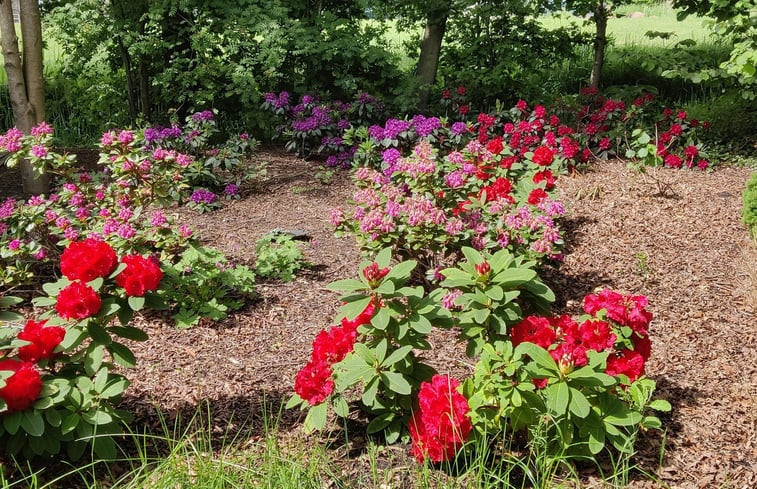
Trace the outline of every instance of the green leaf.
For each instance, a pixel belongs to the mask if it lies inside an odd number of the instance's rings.
[[[110,332],[122,338],[135,341],[144,341],[148,339],[148,335],[142,330],[138,328],[134,327],[125,327],[113,326],[108,328]]]
[[[88,332],[94,343],[105,345],[109,345],[112,341],[110,336],[108,333],[101,325],[94,322],[90,321],[87,327]]]
[[[465,246],[461,250],[467,261],[471,264],[480,264],[485,260],[482,254],[473,248]]]
[[[300,406],[305,402],[298,394],[294,393],[288,401],[285,406],[285,409],[291,409],[295,407]]]
[[[7,296],[2,296],[0,299],[0,309],[6,309],[11,307],[24,301],[21,297]]]
[[[116,363],[124,367],[131,368],[136,365],[136,359],[134,355],[129,348],[122,344],[118,343],[113,343],[107,347],[113,358]]]
[[[130,322],[133,317],[133,312],[130,308],[122,307],[124,308],[119,308],[118,313],[118,319],[122,326],[126,326]]]
[[[21,426],[28,435],[35,436],[41,436],[44,432],[45,424],[41,414],[36,413],[35,410],[27,410],[22,413],[21,422]]]
[[[371,434],[376,433],[383,430],[392,423],[395,418],[395,413],[391,412],[385,412],[374,418],[368,425],[366,429],[367,434]]]
[[[368,305],[371,301],[372,297],[367,296],[360,299],[345,304],[339,309],[340,316],[345,317],[351,320],[357,317]]]
[[[374,355],[376,360],[380,364],[384,361],[388,347],[388,342],[387,338],[381,338],[376,346],[374,351]]]
[[[586,418],[591,410],[591,406],[589,402],[582,392],[580,390],[570,387],[570,412],[571,412],[580,418]]]
[[[367,289],[366,285],[362,282],[358,280],[354,279],[343,279],[331,283],[326,286],[326,290],[345,292],[351,292],[363,290]]]
[[[388,273],[384,278],[384,280],[394,280],[403,281],[409,278],[411,274],[412,270],[414,270],[417,265],[417,262],[413,260],[409,260],[400,263],[391,268],[391,269]]]
[[[566,382],[559,382],[548,385],[543,391],[546,398],[546,404],[548,409],[556,415],[559,416],[564,415],[567,411],[570,399],[570,390]]]
[[[392,391],[402,395],[409,395],[412,389],[410,384],[401,373],[387,371],[381,373],[382,382]]]
[[[311,407],[310,408],[304,422],[305,431],[308,433],[312,432],[316,430],[321,430],[325,427],[327,419],[327,402],[322,403]]]
[[[335,397],[332,404],[335,412],[338,416],[345,418],[349,416],[349,407],[347,403],[343,397],[339,396]]]
[[[99,277],[92,280],[87,283],[90,287],[96,291],[99,291],[102,286],[105,280],[101,277]]]
[[[126,269],[127,265],[124,263],[119,263],[115,270],[112,272],[108,278],[112,279],[119,275],[122,271]]]
[[[12,435],[16,434],[21,424],[22,412],[15,412],[13,413],[6,413],[2,415],[3,426],[8,433]]]
[[[503,289],[500,286],[494,285],[485,290],[485,293],[487,296],[495,301],[499,301],[503,299],[504,295]]]
[[[647,416],[642,419],[641,424],[644,428],[662,430],[662,425],[661,420],[657,417],[653,416]]]
[[[386,308],[381,308],[374,316],[371,320],[371,325],[375,328],[382,331],[386,329],[389,324],[391,317],[389,310]]]
[[[384,367],[389,367],[391,366],[400,360],[405,358],[413,348],[409,345],[405,345],[396,350],[389,355],[381,364]]]
[[[661,399],[657,399],[649,403],[648,407],[651,409],[662,412],[671,412],[672,407],[669,401]]]
[[[130,385],[130,381],[125,378],[121,377],[117,377],[114,379],[109,380],[105,388],[100,391],[100,398],[109,399],[121,395],[126,389]]]
[[[102,345],[98,345],[93,342],[87,350],[84,360],[84,365],[86,373],[91,376],[95,374],[99,370],[103,360],[104,348]]]
[[[101,393],[105,389],[108,379],[108,367],[99,370],[93,381],[94,389],[97,393]]]
[[[370,408],[376,404],[376,396],[378,392],[378,388],[380,383],[380,377],[374,377],[365,385],[363,393],[361,399],[364,405]]]
[[[144,307],[145,303],[145,297],[131,296],[128,299],[128,303],[130,308],[134,311],[139,311]]]
[[[112,416],[103,410],[99,409],[95,409],[86,412],[82,414],[82,419],[88,423],[94,426],[106,425],[112,422],[113,420]]]
[[[539,365],[553,373],[557,374],[559,373],[559,369],[553,358],[551,356],[548,351],[535,344],[528,342],[520,343],[516,348],[516,354],[523,355],[527,355]]]
[[[510,268],[498,274],[492,280],[504,288],[513,288],[524,284],[537,278],[537,274],[533,269],[515,268]]]

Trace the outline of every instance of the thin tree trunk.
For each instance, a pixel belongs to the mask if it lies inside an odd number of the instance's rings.
[[[594,41],[594,57],[590,79],[590,87],[598,89],[601,82],[602,74],[604,63],[604,55],[607,42],[606,34],[607,26],[608,14],[604,4],[603,0],[599,0],[594,9],[594,20],[596,28],[596,33]]]
[[[44,118],[44,96],[42,80],[41,27],[24,25],[30,23],[39,22],[39,11],[35,0],[22,0],[20,10],[22,25],[22,33],[26,35],[23,65],[19,47],[18,38],[15,31],[11,0],[0,0],[0,36],[9,91],[16,127],[26,134],[30,133],[32,127],[42,120],[34,114],[37,107]],[[36,173],[28,161],[24,160],[20,163],[23,190],[27,195],[46,193],[49,189],[49,181],[46,175]],[[29,79],[24,76],[28,69]],[[32,70],[40,70],[36,73],[31,73]],[[32,95],[27,94],[30,88]],[[36,9],[36,19],[33,13]]]
[[[145,119],[149,121],[151,116],[151,110],[149,88],[149,78],[146,59],[143,55],[140,55],[138,65],[139,63],[139,83],[140,103],[142,114],[144,115]]]
[[[419,108],[424,111],[428,106],[431,86],[435,83],[441,50],[441,46],[446,28],[446,24],[450,8],[449,2],[445,2],[429,12],[421,43],[421,48],[417,71],[417,76],[421,86],[419,97]]]
[[[121,36],[117,36],[117,41],[122,60],[122,64],[125,72],[127,98],[129,109],[131,123],[135,124],[138,114],[138,110],[135,83],[131,63],[131,59],[127,49],[123,42]]]

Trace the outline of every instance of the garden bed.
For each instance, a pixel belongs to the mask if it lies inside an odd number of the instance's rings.
[[[753,394],[757,391],[757,337],[755,296],[757,252],[740,220],[741,192],[750,171],[729,167],[712,173],[668,170],[644,177],[629,171],[619,162],[598,163],[586,174],[561,178],[558,188],[568,210],[565,226],[567,247],[562,267],[547,272],[545,279],[558,293],[558,312],[579,313],[581,297],[599,287],[648,296],[655,318],[651,330],[654,351],[646,372],[658,382],[658,395],[673,403],[673,412],[662,419],[667,431],[662,464],[658,462],[663,437],[653,432],[639,441],[637,463],[672,487],[753,487],[757,482],[757,403]],[[257,156],[270,163],[266,185],[245,190],[242,198],[216,212],[200,215],[181,210],[203,242],[221,249],[233,260],[249,263],[254,257],[255,241],[273,229],[305,230],[312,238],[304,253],[312,265],[289,284],[259,282],[259,300],[221,322],[180,330],[156,320],[141,320],[151,339],[133,347],[139,359],[126,400],[141,424],[158,426],[157,410],[170,417],[180,413],[191,415],[200,401],[210,401],[213,421],[221,431],[229,422],[251,424],[254,431],[263,431],[263,402],[277,407],[291,395],[295,374],[308,360],[312,339],[337,312],[337,294],[325,290],[326,283],[355,274],[360,258],[352,237],[335,238],[327,218],[331,207],[343,207],[354,189],[346,172],[337,172],[327,185],[315,178],[313,164],[278,153],[262,153]],[[473,364],[450,333],[435,336],[432,363],[441,372],[465,376]],[[333,453],[348,473],[368,469],[363,438],[357,437]],[[284,412],[280,424],[282,433],[303,438],[299,411]],[[380,457],[397,457],[398,451],[387,448]],[[640,477],[635,485],[651,484]]]

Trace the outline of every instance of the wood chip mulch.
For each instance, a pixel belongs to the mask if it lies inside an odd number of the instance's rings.
[[[557,312],[579,313],[583,296],[599,287],[648,296],[655,319],[651,328],[653,351],[646,373],[658,382],[658,396],[672,402],[673,412],[662,417],[666,431],[662,464],[659,460],[663,437],[649,432],[640,439],[635,463],[660,478],[655,484],[638,475],[631,484],[635,487],[707,488],[712,487],[757,488],[757,250],[740,220],[741,194],[751,170],[727,167],[711,172],[662,170],[644,177],[628,171],[621,162],[603,162],[585,174],[561,178],[558,185],[568,213],[564,223],[567,244],[563,266],[545,276],[558,295]],[[224,427],[228,420],[262,428],[262,402],[276,407],[290,396],[296,371],[307,361],[314,336],[329,323],[338,306],[337,295],[323,289],[330,281],[355,275],[360,258],[352,237],[335,238],[327,218],[330,207],[345,207],[353,188],[347,172],[337,172],[328,185],[317,182],[313,164],[277,153],[263,153],[259,156],[270,163],[271,179],[215,213],[202,215],[180,210],[204,243],[221,249],[237,262],[253,263],[256,240],[275,228],[304,230],[313,237],[304,249],[311,266],[290,283],[259,283],[260,299],[223,321],[182,331],[155,319],[141,320],[151,339],[135,347],[138,360],[126,403],[142,424],[157,424],[155,409],[169,416],[193,412],[200,401],[210,401],[214,420]],[[299,413],[289,412],[282,416],[281,428],[302,437]],[[448,359],[463,350],[452,342],[441,349]],[[453,360],[463,366],[471,364],[461,352]]]

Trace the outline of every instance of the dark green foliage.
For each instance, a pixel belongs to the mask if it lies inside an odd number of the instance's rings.
[[[281,234],[269,234],[259,240],[256,245],[257,258],[255,264],[255,272],[261,277],[275,279],[287,282],[293,280],[296,272],[303,267],[304,263],[302,251],[290,236]]]
[[[178,328],[186,328],[196,325],[203,317],[216,321],[225,318],[229,310],[235,310],[243,307],[245,299],[251,298],[254,294],[254,274],[248,266],[231,264],[221,251],[195,244],[182,253],[180,260],[175,264],[164,269],[163,293],[168,303],[176,304],[173,317]]]

